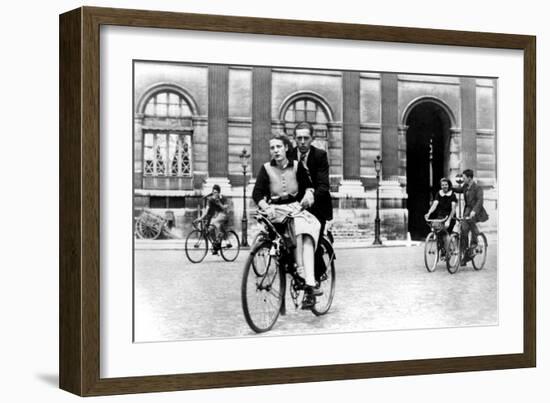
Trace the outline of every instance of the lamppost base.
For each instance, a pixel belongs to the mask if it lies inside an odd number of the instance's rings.
[[[375,220],[375,238],[373,242],[373,245],[382,245],[382,242],[380,238],[380,219],[377,217]]]
[[[241,225],[242,231],[241,242],[241,246],[246,247],[248,247],[247,233],[247,229],[248,221],[244,219],[243,218]]]

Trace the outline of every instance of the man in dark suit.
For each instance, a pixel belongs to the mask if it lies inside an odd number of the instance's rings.
[[[292,152],[290,156],[291,158],[299,161],[306,169],[310,177],[313,184],[313,188],[306,191],[306,195],[302,201],[302,205],[316,217],[320,221],[321,225],[320,236],[322,236],[327,221],[332,220],[333,216],[332,201],[330,193],[329,168],[328,157],[326,151],[317,148],[312,145],[313,139],[313,128],[308,122],[302,122],[297,125],[295,129],[295,138],[297,146]],[[325,267],[319,267],[322,260],[321,255],[316,254],[316,276],[323,274],[326,269]],[[316,249],[320,252],[320,248]]]
[[[477,245],[477,240],[479,232],[476,222],[484,222],[488,220],[488,215],[483,205],[483,189],[474,180],[474,172],[470,168],[463,171],[462,177],[463,175],[463,186],[453,189],[458,193],[463,193],[465,204],[463,214],[464,221],[463,221],[461,226],[462,240],[462,250],[466,250],[468,246],[467,242],[469,232],[472,231],[472,237],[470,245],[470,250],[473,250]],[[470,258],[469,253],[465,253],[464,257],[461,263],[464,266]]]

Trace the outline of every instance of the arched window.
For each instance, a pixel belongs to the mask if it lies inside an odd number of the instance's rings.
[[[326,150],[327,148],[328,122],[330,121],[330,117],[326,108],[320,101],[312,97],[306,96],[296,98],[286,105],[286,110],[283,111],[283,116],[285,131],[290,137],[294,137],[294,129],[299,122],[308,122],[313,126],[314,130],[313,136],[315,145]]]
[[[147,102],[144,109],[144,117],[157,118],[184,118],[193,116],[190,106],[183,96],[175,92],[169,91],[161,91],[152,95]]]
[[[143,176],[164,177],[187,177],[192,176],[192,129],[189,125],[192,115],[192,110],[187,100],[179,92],[163,89],[149,96],[143,108],[143,118],[146,119],[147,124],[143,131]],[[167,126],[166,121],[171,122]],[[180,122],[175,124],[173,122]]]

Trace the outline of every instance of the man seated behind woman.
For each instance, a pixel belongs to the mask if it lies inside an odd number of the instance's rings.
[[[455,216],[457,202],[457,198],[452,189],[452,184],[450,180],[446,178],[442,178],[440,181],[440,185],[441,189],[437,192],[435,199],[425,217],[426,220],[431,219],[442,219],[446,218],[444,225],[447,231],[443,233],[443,238],[446,250],[447,248],[449,239],[448,234],[452,232],[456,221]]]
[[[271,160],[263,164],[257,176],[252,198],[261,210],[265,212],[269,220],[276,223],[289,213],[293,214],[293,222],[296,239],[295,257],[298,273],[303,269],[306,284],[304,300],[302,305],[303,309],[311,308],[315,303],[315,296],[323,294],[316,285],[314,273],[314,254],[319,235],[321,225],[317,218],[310,213],[304,210],[313,204],[313,185],[304,167],[295,160],[289,158],[292,146],[286,135],[276,134],[270,138],[269,145]]]

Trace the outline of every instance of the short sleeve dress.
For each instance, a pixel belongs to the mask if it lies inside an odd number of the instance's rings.
[[[447,217],[451,214],[452,208],[452,202],[457,203],[457,198],[455,193],[451,190],[445,193],[441,190],[437,194],[435,199],[438,203],[436,210],[432,213],[431,218],[441,219]],[[453,218],[450,223],[448,231],[451,232],[455,224],[456,220]]]

